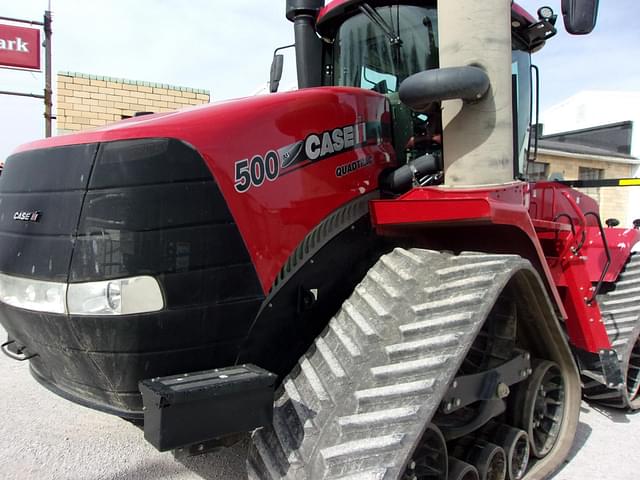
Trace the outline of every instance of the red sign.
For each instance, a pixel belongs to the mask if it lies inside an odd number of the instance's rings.
[[[8,67],[21,68],[32,70],[40,70],[40,29],[33,28],[29,28],[0,24],[0,67],[4,66]]]

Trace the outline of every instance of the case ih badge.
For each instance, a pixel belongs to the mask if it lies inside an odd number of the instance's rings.
[[[17,221],[32,222],[38,222],[41,216],[41,211],[16,211],[13,216],[13,219]]]
[[[235,163],[235,189],[240,193],[246,192],[251,187],[260,187],[266,180],[273,181],[279,177],[297,169],[332,156],[352,150],[367,143],[369,138],[367,134],[368,124],[363,122],[318,133],[309,134],[306,139],[281,148],[276,151],[272,150],[263,155],[255,155],[250,159],[243,159]],[[341,177],[373,163],[370,158],[356,160],[340,166],[336,170],[336,176]],[[379,125],[377,125],[375,131],[379,131]]]
[[[7,67],[34,70],[40,70],[40,30],[35,28],[18,27],[10,25],[0,24],[0,67]]]

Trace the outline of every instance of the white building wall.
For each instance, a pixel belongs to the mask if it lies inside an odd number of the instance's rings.
[[[541,121],[544,125],[544,134],[558,133],[624,121],[633,121],[631,155],[640,158],[640,91],[632,92],[600,91],[583,91],[558,104],[553,106],[541,113]],[[630,187],[630,217],[627,221],[636,218],[640,218],[640,187]],[[635,171],[635,177],[640,177],[640,166]]]

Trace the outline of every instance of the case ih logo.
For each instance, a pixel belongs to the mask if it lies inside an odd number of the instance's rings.
[[[0,24],[0,66],[36,70],[40,70],[40,30],[38,29],[13,26]]]
[[[32,212],[24,211],[18,211],[13,214],[13,219],[17,221],[34,222],[38,222],[41,216],[41,212],[37,211],[30,211]]]

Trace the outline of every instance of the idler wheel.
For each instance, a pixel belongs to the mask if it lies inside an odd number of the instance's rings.
[[[528,379],[521,383],[516,394],[514,409],[514,424],[527,432],[531,450],[531,454],[538,458],[542,458],[548,454],[556,443],[561,429],[565,407],[565,382],[558,365],[551,361],[535,360],[532,362],[533,372]]]
[[[421,439],[412,456],[408,462],[401,480],[448,480],[448,456],[446,442],[443,435],[438,427],[434,424],[430,424],[425,431]]]
[[[468,454],[467,459],[471,464],[475,466],[478,472],[480,480],[506,480],[506,458],[505,451],[500,447],[492,443],[480,440],[471,447],[471,449]]]
[[[472,465],[463,461],[453,457],[449,457],[449,462],[448,467],[449,471],[448,480],[479,480],[479,475],[477,469]]]
[[[638,403],[640,400],[639,396],[640,390],[640,337],[637,337],[630,353],[626,375],[626,386],[628,394],[629,402],[633,403]],[[634,404],[632,408],[638,408],[638,406]]]

